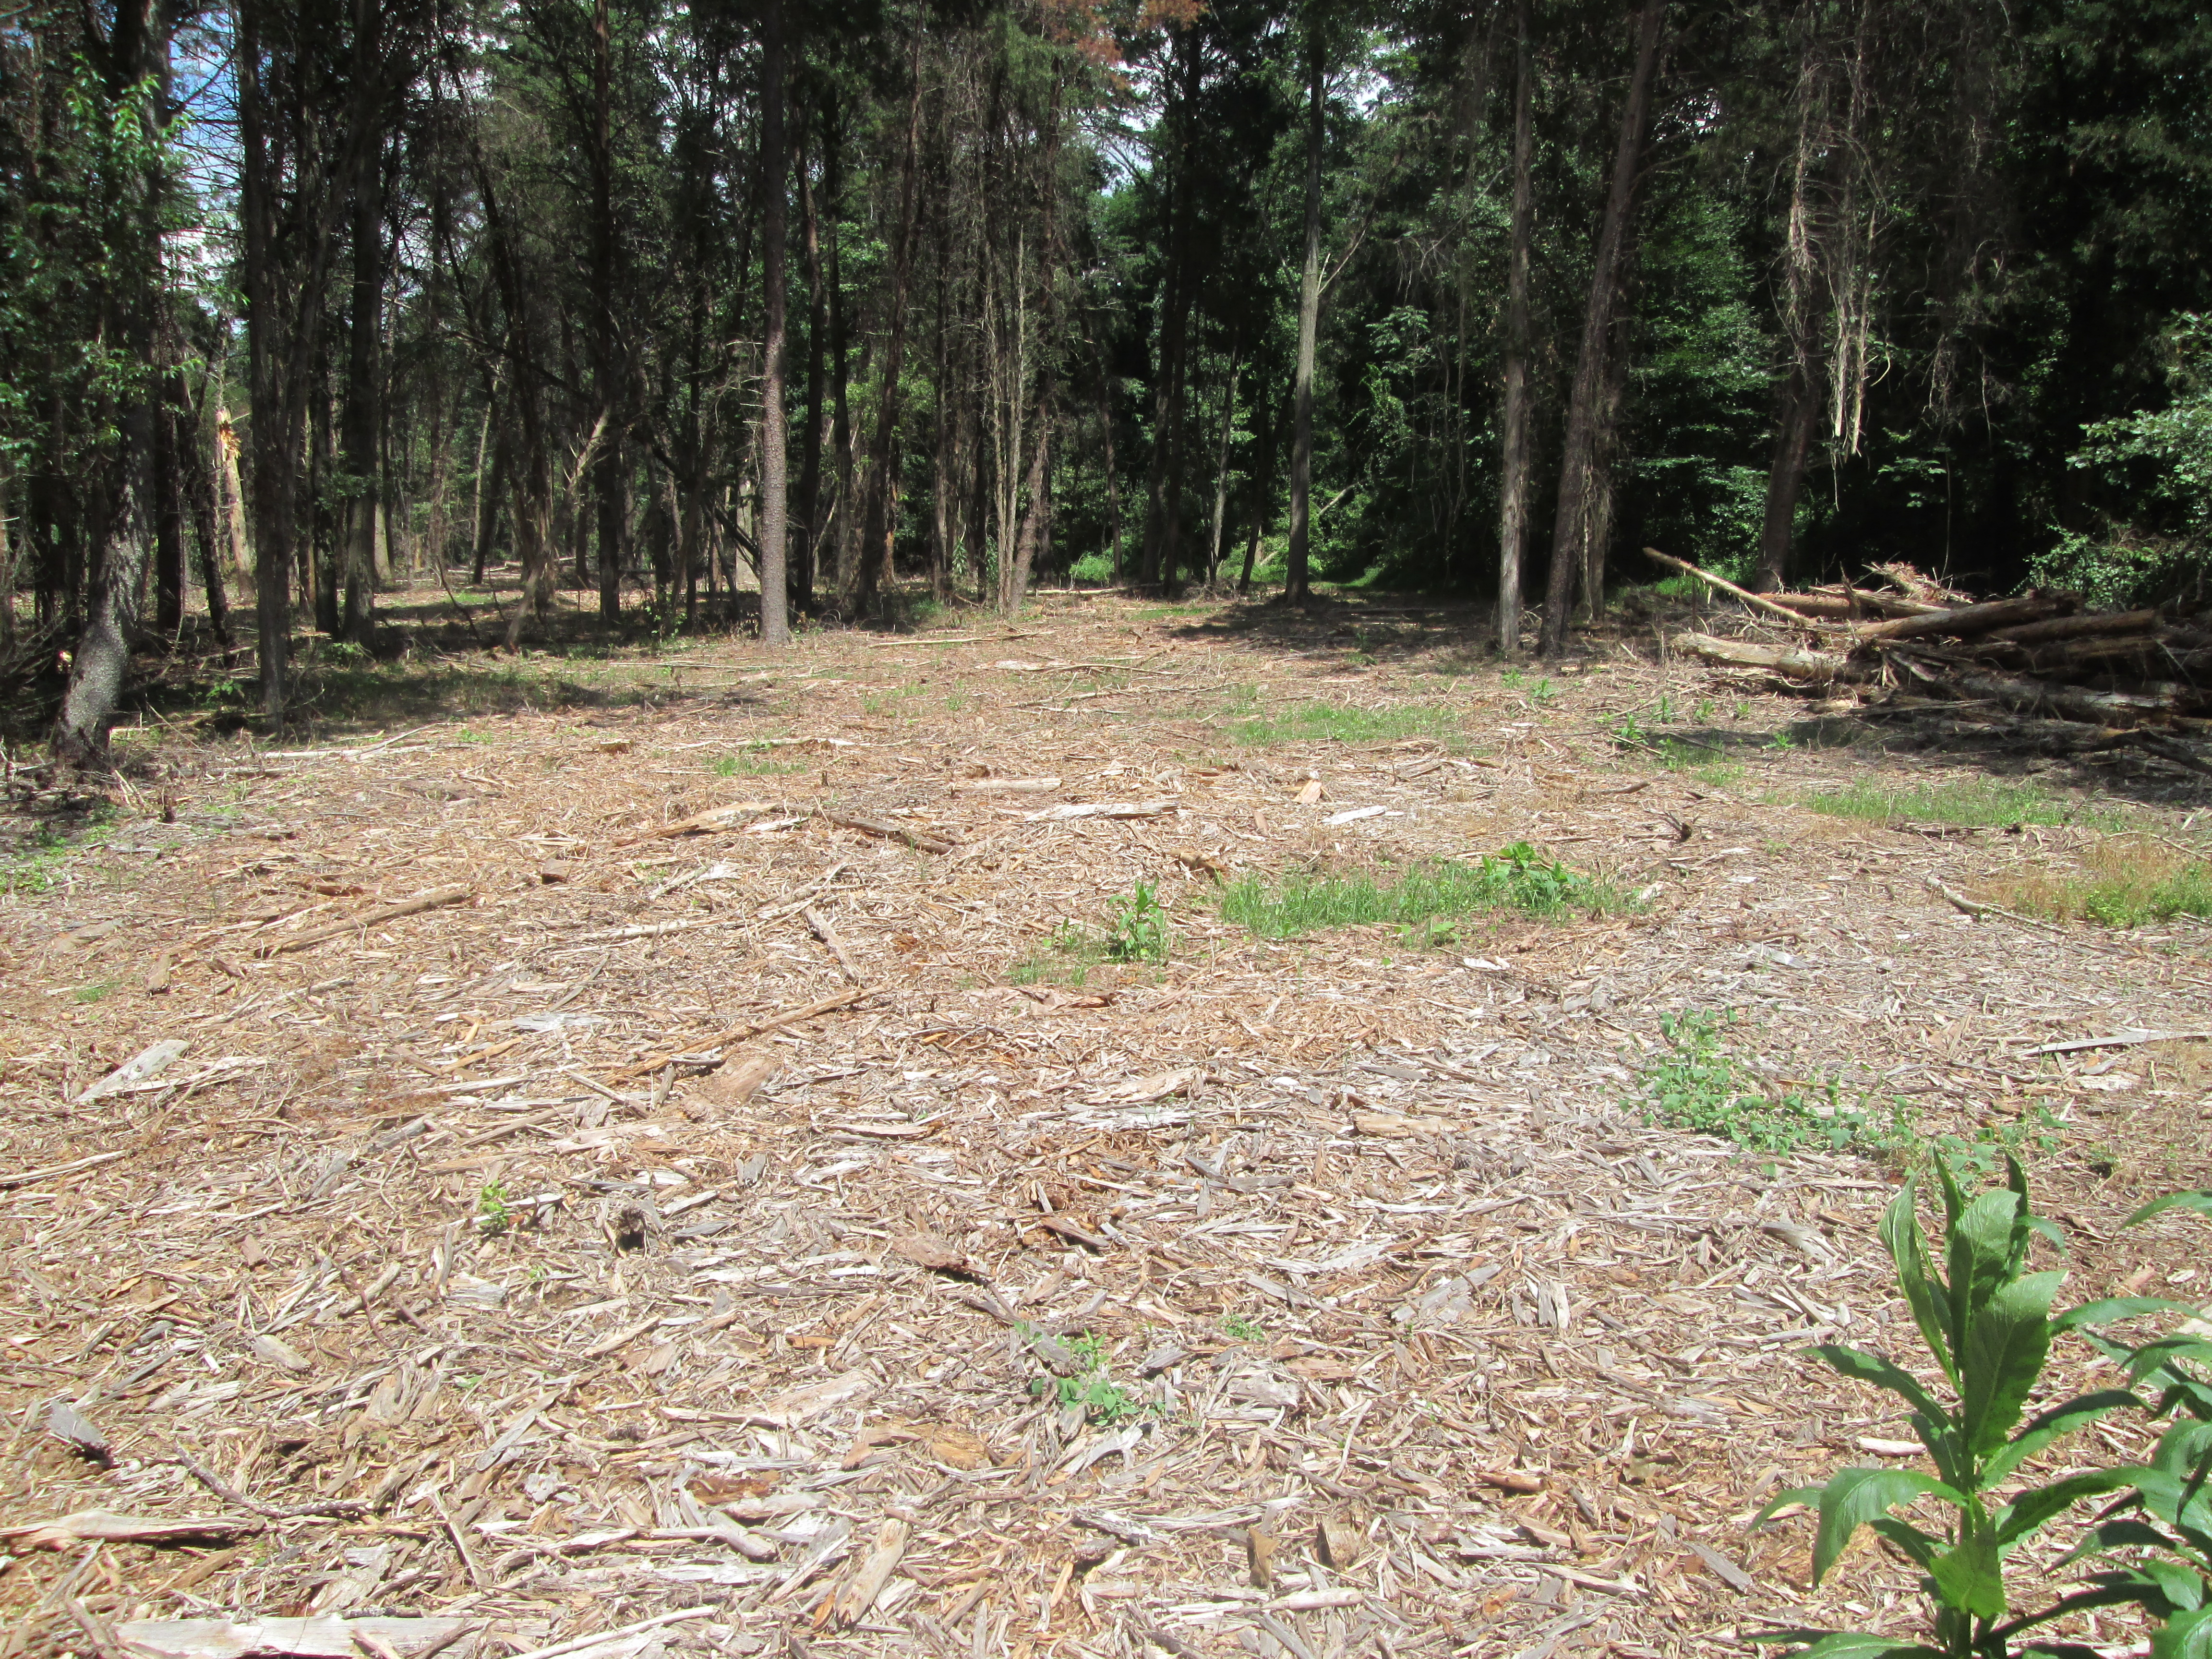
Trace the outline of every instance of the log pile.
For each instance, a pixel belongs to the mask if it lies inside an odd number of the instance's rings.
[[[1697,631],[1673,635],[1672,647],[1723,667],[1762,671],[1795,686],[1826,691],[1851,687],[1868,707],[1924,708],[1936,698],[2031,719],[2092,725],[2108,735],[2124,734],[2196,771],[2212,769],[2179,743],[2147,740],[2159,732],[2180,737],[2212,734],[2212,618],[2178,617],[2156,610],[2102,611],[2088,609],[2073,594],[2043,591],[1978,603],[1943,589],[1903,566],[1882,568],[1883,587],[1834,586],[1799,592],[1752,593],[1687,562],[1648,548],[1649,557],[1749,605],[1769,638],[1734,638]]]

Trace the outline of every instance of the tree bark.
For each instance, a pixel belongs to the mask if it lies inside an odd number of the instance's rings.
[[[762,643],[770,647],[787,647],[791,640],[788,622],[787,429],[785,405],[787,192],[788,166],[785,139],[783,0],[764,0],[761,15],[763,52],[762,123],[764,315],[762,441],[760,468],[762,506],[759,567]]]
[[[1172,118],[1176,135],[1170,213],[1168,272],[1159,326],[1159,344],[1153,392],[1153,426],[1146,483],[1146,517],[1139,571],[1139,584],[1157,588],[1174,580],[1180,529],[1181,428],[1182,416],[1183,367],[1189,313],[1196,288],[1189,267],[1190,223],[1194,215],[1192,134],[1202,64],[1199,20],[1183,24],[1180,48],[1183,58]]]
[[[1533,203],[1532,174],[1533,149],[1530,0],[1516,0],[1515,89],[1510,224],[1503,388],[1499,559],[1495,636],[1501,656],[1516,656],[1521,649],[1522,580],[1529,518],[1530,466],[1528,361],[1530,348],[1530,280]]]
[[[1224,543],[1229,496],[1228,484],[1231,446],[1241,363],[1233,352],[1224,390],[1219,438],[1218,442],[1216,475],[1206,583],[1209,591],[1218,580]]]
[[[265,131],[258,10],[264,0],[234,0],[236,90],[241,135],[241,206],[243,260],[252,422],[257,647],[263,713],[274,728],[282,729],[286,704],[289,636],[289,572],[293,544],[293,457],[279,386],[276,355],[278,323],[272,240],[275,184]]]
[[[1792,579],[1794,520],[1821,400],[1809,357],[1801,356],[1787,377],[1765,501],[1757,570],[1752,586],[1756,592],[1774,592],[1788,587]]]
[[[222,546],[216,486],[220,469],[201,452],[200,439],[208,424],[202,414],[186,409],[187,418],[178,425],[178,459],[183,478],[185,500],[191,516],[199,556],[201,579],[211,629],[228,658],[234,649],[223,569]]]
[[[1308,109],[1305,234],[1298,313],[1298,338],[1293,389],[1294,407],[1285,599],[1294,604],[1304,605],[1310,598],[1310,550],[1314,393],[1319,306],[1322,166],[1324,110],[1324,67],[1318,17],[1309,20],[1307,33]]]
[[[1263,404],[1262,422],[1254,475],[1248,488],[1249,496],[1248,538],[1238,586],[1239,594],[1250,593],[1258,551],[1271,514],[1273,472],[1280,424],[1281,402],[1279,395],[1273,405]]]
[[[381,234],[383,173],[381,143],[365,146],[353,179],[352,268],[347,379],[343,423],[343,617],[339,631],[348,639],[366,645],[372,634],[376,556],[378,449],[384,261]],[[355,74],[375,76],[381,54],[382,0],[357,0]]]
[[[806,417],[801,437],[801,461],[797,510],[797,532],[793,548],[789,585],[796,603],[804,612],[815,610],[815,562],[821,533],[821,483],[823,448],[829,422],[826,398],[827,299],[818,219],[805,141],[806,129],[802,129],[797,172],[801,213],[802,242],[809,291],[806,377]]]
[[[154,514],[156,631],[165,641],[177,638],[183,627],[186,581],[184,489],[179,453],[183,386],[181,374],[170,366],[171,345],[167,327],[156,330],[162,362],[156,369],[157,403],[151,424],[151,479]]]
[[[1596,247],[1590,289],[1569,407],[1540,647],[1545,656],[1556,656],[1564,647],[1577,577],[1587,579],[1585,552],[1591,530],[1590,512],[1608,372],[1607,356],[1613,348],[1613,315],[1624,278],[1637,177],[1651,106],[1658,52],[1665,19],[1666,0],[1647,0],[1638,16],[1635,64],[1625,106]],[[1590,595],[1594,606],[1602,595]]]
[[[911,67],[912,86],[902,165],[899,216],[894,246],[887,336],[875,430],[869,461],[863,531],[848,592],[848,612],[860,615],[873,608],[881,584],[891,576],[891,509],[896,498],[893,474],[893,451],[900,407],[901,379],[918,208],[916,182],[922,88],[918,60]]]
[[[625,363],[614,312],[618,233],[612,201],[614,164],[611,112],[611,43],[608,0],[595,0],[592,18],[592,88],[594,118],[592,172],[593,223],[592,256],[593,357],[602,417],[605,425],[595,465],[595,491],[598,516],[598,580],[600,617],[607,623],[619,623],[621,577],[625,558],[628,513],[625,448],[627,395]]]

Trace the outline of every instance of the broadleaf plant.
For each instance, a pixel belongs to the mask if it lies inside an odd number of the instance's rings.
[[[1916,1184],[1909,1180],[1886,1212],[1881,1228],[1901,1291],[1943,1383],[1934,1389],[1890,1360],[1854,1347],[1827,1344],[1811,1350],[1840,1374],[1897,1395],[1936,1470],[1934,1475],[1893,1468],[1845,1468],[1820,1486],[1783,1492],[1760,1511],[1760,1524],[1794,1504],[1814,1505],[1819,1520],[1813,1564],[1817,1585],[1864,1526],[1923,1569],[1923,1588],[1936,1605],[1932,1647],[1859,1632],[1795,1630],[1770,1632],[1757,1640],[1802,1644],[1802,1659],[2003,1659],[2013,1633],[2053,1615],[2011,1621],[2004,1567],[2009,1554],[2081,1500],[2136,1487],[2145,1471],[2128,1467],[2082,1473],[1999,1498],[2024,1463],[2058,1439],[2112,1411],[2143,1403],[2128,1388],[2088,1392],[2022,1420],[2059,1331],[2151,1307],[2106,1303],[2053,1316],[2051,1310],[2065,1273],[2027,1269],[2037,1235],[2061,1242],[2056,1229],[2031,1210],[2024,1173],[2008,1158],[2008,1184],[1967,1198],[1941,1158],[1934,1162],[1945,1218],[1939,1271],[1917,1216]],[[1949,1510],[1948,1522],[1930,1528],[1895,1511],[1929,1499]]]

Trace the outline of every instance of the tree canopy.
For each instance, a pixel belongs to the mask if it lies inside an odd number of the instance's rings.
[[[280,721],[299,630],[378,650],[377,592],[399,573],[520,574],[507,645],[548,625],[563,589],[611,629],[757,628],[771,645],[811,620],[867,618],[915,587],[1012,610],[1038,577],[1174,587],[1392,581],[1495,601],[1504,649],[1536,599],[1547,652],[1656,546],[1765,587],[1903,560],[1980,592],[2055,583],[2116,602],[2202,601],[2211,544],[2212,17],[2180,0],[1797,0],[1785,6],[1556,0],[886,0],[684,5],[662,0],[27,1],[0,18],[0,647],[48,687],[64,753],[96,754],[137,650],[204,626],[231,648],[228,595],[248,571],[263,710]]]

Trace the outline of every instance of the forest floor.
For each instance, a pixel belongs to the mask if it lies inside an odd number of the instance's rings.
[[[204,1524],[184,1547],[86,1540],[82,1526],[0,1541],[0,1654],[185,1650],[173,1620],[315,1618],[203,1649],[403,1655],[907,1654],[1709,1654],[1778,1621],[1922,1631],[1912,1571],[1867,1541],[1815,1592],[1806,1520],[1747,1524],[1773,1492],[1899,1449],[1902,1419],[1801,1352],[1827,1335],[1917,1358],[1875,1229],[1916,1146],[1942,1134],[1985,1171],[2009,1145],[2071,1241],[2072,1297],[2197,1282],[2197,1219],[2116,1229],[2148,1196],[2203,1184],[2212,1044],[2130,1035],[2207,1030],[2212,930],[2186,917],[2129,928],[2033,919],[2125,863],[2204,855],[2205,784],[2123,750],[2056,767],[1959,724],[1910,752],[1890,727],[1670,659],[1648,628],[1590,635],[1561,670],[1501,670],[1469,611],[1346,596],[1316,611],[1043,594],[1020,623],[946,611],[911,634],[811,633],[788,654],[697,637],[498,659],[434,648],[435,594],[409,661],[315,665],[307,731],[259,741],[210,692],[118,733],[115,801],[11,805],[0,857],[0,1528],[94,1511]],[[1261,938],[1221,915],[1224,887],[1458,864],[1522,842],[1606,884],[1604,907]],[[1703,1015],[1745,1086],[1904,1111],[1877,1146],[1761,1152],[1649,1121],[1643,1092]],[[2045,1462],[2139,1449],[2146,1425],[2124,1420]],[[1806,803],[1895,787],[1899,805],[1850,817]],[[2112,1617],[2082,1632],[2120,1652],[2141,1632]]]

